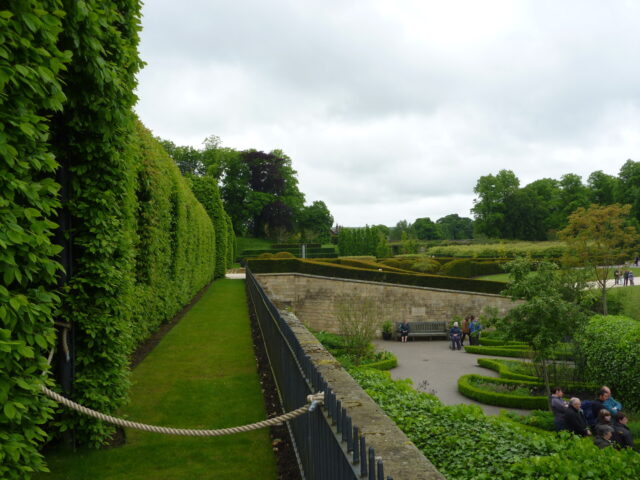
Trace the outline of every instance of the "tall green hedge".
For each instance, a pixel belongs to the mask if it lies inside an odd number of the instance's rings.
[[[619,316],[602,316],[598,315],[591,318],[576,336],[577,351],[587,378],[592,382],[609,386],[614,397],[622,401],[625,409],[638,410],[640,406],[640,322],[627,317]]]
[[[319,261],[300,259],[283,259],[279,260],[269,259],[249,259],[247,262],[250,269],[255,273],[304,273],[314,275],[370,281],[410,285],[453,290],[498,294],[504,289],[504,284],[499,282],[485,281],[453,277],[449,277],[421,274],[407,274],[358,268],[348,266],[331,264]]]
[[[236,246],[235,235],[233,227],[233,223],[231,217],[225,211],[225,217],[227,229],[227,236],[229,248],[227,248],[226,263],[226,267],[230,268],[233,266],[236,255]]]
[[[228,254],[227,249],[231,247],[233,239],[228,239],[228,228],[223,206],[216,180],[212,177],[204,176],[191,176],[191,188],[196,197],[204,207],[212,221],[214,226],[216,238],[216,256],[215,277],[218,278],[224,277],[226,270],[227,258]]]
[[[209,283],[213,276],[216,265],[216,235],[210,217],[192,193],[176,165],[147,129],[139,124],[137,128],[137,146],[135,164],[137,172],[136,204],[138,227],[134,246],[135,262],[134,283],[131,302],[131,335],[133,346],[144,340],[162,323],[170,319],[192,298],[194,294]]]
[[[36,446],[45,439],[45,433],[40,427],[51,415],[53,404],[38,394],[43,372],[47,370],[46,356],[54,341],[53,315],[59,304],[59,297],[52,292],[60,266],[54,259],[60,248],[52,244],[56,213],[59,187],[54,180],[57,164],[48,146],[49,124],[47,116],[61,109],[65,99],[59,76],[71,54],[60,50],[57,40],[62,28],[61,2],[56,0],[31,1],[9,0],[0,5],[0,204],[0,270],[2,277],[0,284],[0,479],[27,478],[31,472],[44,470],[44,464]]]
[[[131,348],[128,322],[132,289],[134,226],[134,141],[135,120],[132,110],[135,100],[136,74],[142,65],[137,50],[140,15],[140,3],[136,0],[64,0],[63,30],[59,40],[61,46],[72,51],[73,57],[66,72],[61,75],[67,100],[62,111],[52,119],[52,147],[60,163],[67,168],[70,179],[69,197],[65,204],[73,220],[69,234],[73,247],[73,269],[63,297],[63,320],[75,325],[77,354],[74,399],[91,408],[110,413],[125,401],[128,389],[127,356]],[[113,429],[87,417],[65,412],[64,426],[74,426],[81,444],[99,445]]]

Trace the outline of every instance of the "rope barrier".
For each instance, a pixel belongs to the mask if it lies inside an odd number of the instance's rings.
[[[49,398],[69,408],[89,416],[120,426],[150,432],[174,435],[207,437],[212,436],[222,436],[251,431],[275,425],[280,425],[285,422],[293,419],[307,412],[311,412],[324,401],[324,392],[321,392],[307,396],[307,404],[291,412],[270,419],[247,425],[236,427],[210,430],[204,429],[182,429],[150,425],[126,420],[101,413],[78,404],[55,392],[41,384],[41,391]]]

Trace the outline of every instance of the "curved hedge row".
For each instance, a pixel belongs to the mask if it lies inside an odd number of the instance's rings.
[[[521,374],[511,371],[508,366],[501,362],[493,359],[483,358],[479,358],[477,362],[480,366],[493,370],[498,372],[501,378],[516,380],[533,381],[539,381],[538,377],[529,375]]]
[[[487,389],[483,389],[472,382],[476,381],[498,385],[532,387],[543,387],[543,382],[538,379],[534,381],[504,378],[487,377],[475,374],[462,375],[458,380],[458,389],[460,393],[467,397],[489,405],[532,410],[536,409],[545,410],[549,409],[549,398],[546,396],[522,395],[518,395],[507,393],[497,392]],[[580,383],[569,383],[565,385],[567,392],[589,390],[594,392],[597,388],[593,385]]]
[[[640,322],[627,317],[617,316],[602,316],[598,315],[591,318],[583,328],[576,336],[576,342],[578,346],[578,356],[584,364],[585,374],[595,382],[610,386],[616,397],[622,401],[626,409],[640,409],[640,382],[637,375],[640,370]]]
[[[495,294],[499,294],[504,288],[504,284],[499,282],[476,280],[453,277],[447,277],[423,274],[405,274],[364,269],[339,265],[334,265],[318,261],[298,259],[272,260],[249,259],[247,263],[253,273],[302,273],[322,276],[409,285],[444,289]]]
[[[60,266],[54,259],[61,249],[52,243],[60,188],[54,179],[58,165],[48,147],[49,123],[48,116],[61,109],[65,99],[59,74],[71,57],[70,52],[61,50],[57,42],[62,26],[61,2],[57,0],[29,1],[7,0],[0,9],[0,151],[0,268],[3,277],[0,286],[0,407],[0,478],[7,479],[27,478],[32,472],[44,471],[44,461],[37,451],[38,446],[47,436],[40,426],[52,415],[52,403],[38,393],[43,371],[47,370],[46,356],[56,340],[53,319],[60,298],[51,292],[56,284]]]
[[[378,370],[390,370],[397,367],[397,359],[394,355],[393,358],[367,364],[359,365],[362,367],[372,368]]]
[[[514,395],[505,393],[501,393],[483,389],[473,384],[473,380],[478,380],[483,382],[501,385],[528,386],[534,387],[541,386],[540,382],[518,380],[514,380],[499,378],[486,377],[474,374],[462,375],[458,380],[458,389],[461,394],[467,397],[488,405],[531,410],[538,409],[548,409],[549,403],[548,397],[534,396]]]
[[[490,346],[465,346],[465,352],[470,353],[488,355],[518,358],[531,358],[531,351],[527,345],[519,345]],[[573,360],[575,356],[572,352],[564,351],[557,351],[553,353],[552,358],[562,360]]]
[[[479,342],[481,346],[491,346],[518,347],[526,347],[526,343],[520,341],[506,340],[501,340],[490,338],[485,338],[483,332],[483,336],[480,337]]]

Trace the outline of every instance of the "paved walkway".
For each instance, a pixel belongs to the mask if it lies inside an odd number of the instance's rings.
[[[465,374],[475,373],[486,376],[498,377],[498,372],[477,366],[477,358],[487,356],[467,353],[463,350],[453,351],[449,349],[449,342],[444,340],[411,340],[404,344],[397,341],[374,340],[377,349],[390,351],[396,355],[398,362],[398,367],[390,371],[392,378],[396,379],[411,378],[415,387],[436,394],[445,405],[452,405],[462,403],[479,405],[487,415],[497,415],[503,407],[495,407],[479,403],[462,395],[458,392],[457,383],[458,378]],[[527,410],[507,409],[522,414],[526,414]],[[420,386],[426,381],[426,385]]]

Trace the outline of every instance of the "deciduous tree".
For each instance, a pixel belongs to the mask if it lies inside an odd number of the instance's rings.
[[[611,270],[617,264],[637,246],[639,237],[636,228],[630,224],[631,205],[614,204],[603,206],[593,204],[588,208],[580,207],[568,217],[568,225],[560,232],[560,236],[567,244],[567,253],[565,259],[567,264],[586,268],[592,271],[600,288],[603,314],[607,315],[607,280],[610,276]]]

